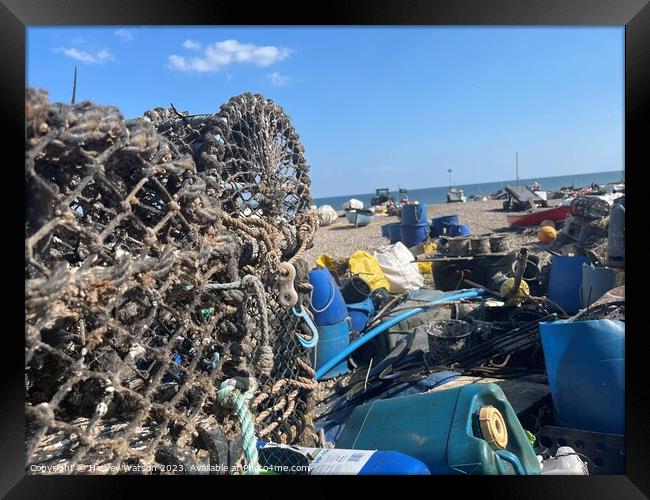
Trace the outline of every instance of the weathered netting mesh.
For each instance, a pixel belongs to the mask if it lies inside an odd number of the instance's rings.
[[[230,99],[216,115],[188,116],[160,108],[146,113],[144,118],[125,120],[117,109],[84,102],[75,105],[49,104],[45,91],[26,89],[26,337],[25,364],[27,468],[36,463],[82,469],[85,465],[163,469],[174,464],[233,464],[241,458],[241,430],[232,409],[221,406],[216,395],[222,381],[235,377],[254,377],[259,387],[250,404],[257,436],[282,443],[315,442],[310,417],[314,384],[307,351],[298,341],[298,334],[309,337],[309,331],[278,299],[279,262],[288,261],[295,265],[300,304],[308,305],[307,267],[299,257],[310,245],[318,220],[310,205],[308,169],[299,138],[282,109],[263,96],[246,94]]]

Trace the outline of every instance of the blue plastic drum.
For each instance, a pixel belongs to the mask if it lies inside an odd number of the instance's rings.
[[[587,321],[540,323],[540,333],[544,354],[548,379],[557,419],[562,426],[601,433],[624,434],[625,398],[625,327],[623,322],[616,320],[590,320]]]
[[[425,204],[407,204],[402,207],[402,212],[401,219],[402,225],[409,226],[428,226],[427,205]]]
[[[350,321],[348,317],[342,321],[333,325],[324,325],[318,326],[319,337],[317,345],[311,352],[313,363],[317,370],[335,356],[348,347],[349,343]],[[344,374],[349,371],[347,358],[329,371],[321,380],[327,380]]]
[[[389,239],[390,243],[390,244],[394,244],[400,241],[401,241],[401,227],[400,223],[393,223],[388,226]]]
[[[559,256],[553,255],[551,258],[551,267],[549,276],[548,293],[548,297],[563,308],[568,314],[575,314],[580,308],[580,290],[582,282],[582,266],[590,262],[586,256]]]
[[[459,215],[450,215],[448,216],[443,216],[432,219],[431,224],[431,237],[435,238],[445,233],[445,228],[450,225],[459,225]]]
[[[425,225],[411,226],[401,225],[400,228],[401,242],[407,247],[411,247],[419,244],[425,241],[428,237],[429,231],[429,227]]]
[[[322,268],[310,271],[309,276],[309,282],[314,287],[311,294],[311,308],[314,314],[314,321],[317,326],[326,325],[332,325],[340,322],[347,317],[347,309],[343,297],[339,288],[328,269]]]
[[[366,299],[360,303],[347,304],[348,313],[351,319],[351,324],[352,330],[359,331],[364,329],[369,319],[375,312],[371,296]]]
[[[468,225],[462,224],[450,224],[446,226],[446,231],[445,236],[455,237],[460,236],[467,236],[471,235],[471,231]]]

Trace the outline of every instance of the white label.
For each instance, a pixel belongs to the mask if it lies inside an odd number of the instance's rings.
[[[310,465],[311,469],[309,474],[316,475],[357,475],[375,452],[374,451],[360,450],[322,449],[316,456]]]
[[[300,452],[309,459],[309,474],[314,475],[357,475],[365,465],[376,450],[327,449],[313,448],[294,446],[290,446],[272,443],[268,443],[263,447],[279,447],[290,448]]]

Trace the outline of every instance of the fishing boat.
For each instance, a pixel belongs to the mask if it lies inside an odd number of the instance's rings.
[[[450,189],[447,194],[447,203],[462,202],[464,203],[467,200],[463,190],[462,189],[454,188],[450,188]]]
[[[546,220],[559,221],[565,220],[570,214],[570,206],[559,206],[557,207],[525,213],[515,214],[507,214],[507,221],[509,225],[516,227],[526,227],[536,225]]]
[[[374,213],[372,210],[362,209],[351,209],[346,211],[346,216],[349,222],[355,225],[355,227],[368,225],[372,221],[374,217]]]

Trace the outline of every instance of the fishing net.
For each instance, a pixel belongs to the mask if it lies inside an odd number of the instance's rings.
[[[280,107],[259,95],[245,94],[231,99],[218,113],[194,117],[159,107],[136,119],[125,120],[117,108],[84,102],[74,105],[50,104],[45,92],[32,88],[26,90],[25,349],[26,439],[27,471],[48,472],[155,473],[188,472],[191,466],[227,469],[242,461],[242,430],[233,409],[219,401],[218,392],[222,381],[235,378],[253,392],[249,402],[257,437],[284,443],[312,443],[316,440],[310,420],[313,383],[308,351],[298,341],[311,335],[302,320],[281,304],[279,280],[283,275],[281,264],[289,262],[295,267],[299,305],[309,303],[307,267],[300,257],[311,245],[318,217],[310,208],[308,168],[297,133]]]

